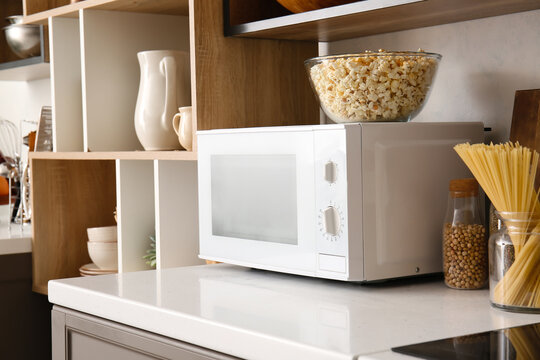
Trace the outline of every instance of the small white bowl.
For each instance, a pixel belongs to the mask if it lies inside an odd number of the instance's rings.
[[[91,242],[87,242],[89,255],[94,264],[101,269],[106,270],[117,270],[118,266],[118,247],[117,242]]]
[[[102,227],[88,228],[87,230],[88,238],[90,242],[117,242],[117,225],[114,226]]]

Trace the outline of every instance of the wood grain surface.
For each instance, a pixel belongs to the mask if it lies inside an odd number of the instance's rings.
[[[276,39],[332,41],[430,26],[500,15],[540,8],[540,0],[485,0],[481,1],[459,0],[431,0],[419,1],[401,5],[397,1],[389,0],[367,0],[330,8],[322,9],[249,24],[231,28],[228,33],[246,37]]]
[[[510,140],[514,142],[518,141],[520,144],[540,152],[540,89],[535,89],[531,90],[520,90],[516,91],[513,112],[511,129],[510,134]],[[539,162],[535,184],[535,188],[538,189],[540,185],[540,164]]]
[[[32,177],[32,213],[40,216],[34,216],[32,221],[33,233],[32,245],[33,251],[33,290],[45,294],[47,294],[47,280],[79,276],[78,267],[91,262],[88,254],[86,228],[115,225],[113,214],[116,204],[115,162],[111,160],[49,160],[35,159],[31,161]]]
[[[23,0],[24,16],[32,14],[54,8],[66,5],[70,3],[70,0]]]
[[[192,161],[197,161],[197,154],[191,151],[122,151],[120,152],[34,152],[29,155],[31,159],[45,159],[68,160],[139,160],[169,160]]]
[[[277,0],[280,4],[286,8],[294,13],[298,13],[302,12],[311,11],[334,6],[342,5],[348,3],[352,3],[358,0]]]
[[[41,49],[43,56],[43,61],[49,64],[50,60],[50,56],[49,37],[49,30],[48,25],[44,25],[42,29],[42,36],[43,40],[41,45]]]
[[[291,14],[291,12],[286,9],[276,1],[258,0],[224,0],[223,2],[226,16],[228,12],[228,25],[234,25],[277,17]]]
[[[296,42],[273,40],[259,40],[224,37],[222,2],[213,0],[190,0],[190,21],[192,64],[192,94],[196,94],[192,100],[198,130],[241,127],[268,126],[319,123],[319,112],[315,97],[309,85],[303,61],[318,54],[317,44],[308,42]]]
[[[188,0],[86,0],[72,3],[68,0],[24,0],[24,7],[25,23],[35,23],[46,24],[49,17],[57,16],[70,17],[78,17],[78,10],[83,9],[109,10],[159,14],[180,15],[188,15]]]

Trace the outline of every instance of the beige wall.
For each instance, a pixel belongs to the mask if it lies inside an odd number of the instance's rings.
[[[414,121],[481,121],[494,130],[490,138],[496,141],[506,141],[509,135],[515,90],[540,88],[540,10],[521,13],[444,25],[321,44],[321,54],[337,54],[355,52],[362,52],[367,49],[374,50],[382,48],[388,50],[415,50],[422,48],[427,51],[439,53],[443,56],[430,98],[423,110]]]

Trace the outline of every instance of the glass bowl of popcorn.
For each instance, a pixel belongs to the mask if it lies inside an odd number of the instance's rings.
[[[390,52],[382,50],[375,52],[368,51],[364,53],[317,57],[306,60],[305,65],[312,87],[325,114],[333,121],[339,123],[364,122],[405,122],[409,121],[420,112],[428,97],[437,70],[438,64],[442,56],[438,54],[425,52],[421,50],[414,52]]]

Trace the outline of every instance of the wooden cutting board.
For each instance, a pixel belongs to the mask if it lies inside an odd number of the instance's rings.
[[[534,149],[540,153],[540,89],[532,90],[520,90],[516,91],[513,112],[510,135],[510,139],[513,143],[517,141],[524,146]],[[535,188],[538,189],[540,185],[540,161],[536,177]]]

